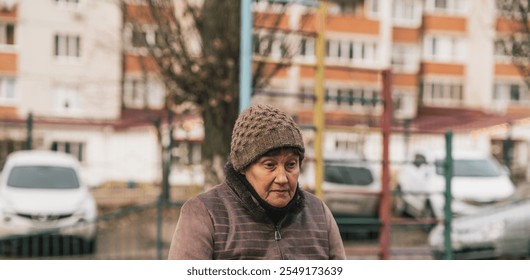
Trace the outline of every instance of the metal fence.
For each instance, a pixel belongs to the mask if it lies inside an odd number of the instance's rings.
[[[102,192],[96,196],[101,213],[96,220],[73,227],[41,231],[36,234],[16,236],[0,240],[0,259],[118,259],[145,260],[166,258],[181,206],[187,197],[197,194],[199,190],[180,189],[179,199],[169,203],[162,203],[158,196],[161,190],[157,187],[133,187],[126,185],[120,188],[99,188],[92,191]],[[435,218],[430,214],[415,216],[405,212],[399,205],[404,195],[426,196],[421,192],[405,192],[399,188],[396,181],[397,173],[406,165],[410,165],[412,161],[394,156],[391,161],[393,172],[391,183],[392,205],[390,239],[390,259],[404,259],[408,260],[442,258],[528,258],[530,254],[530,209],[530,192],[524,192],[524,186],[518,189],[515,202],[506,200],[491,208],[487,208],[468,220],[456,219],[455,224],[451,219]],[[348,259],[381,259],[381,229],[382,223],[380,215],[363,216],[335,214],[344,243]],[[64,234],[78,231],[90,225],[95,225],[97,229],[97,238],[95,244]],[[441,247],[433,248],[429,245],[429,235],[436,224],[445,224],[447,231],[439,235],[443,238]],[[377,191],[361,193],[367,197],[380,197],[381,193]],[[373,157],[370,162],[379,170],[383,162]],[[439,194],[451,197],[451,193],[442,192]],[[467,243],[471,247],[457,247]],[[452,170],[446,163],[445,171]],[[484,220],[492,222],[483,224]]]

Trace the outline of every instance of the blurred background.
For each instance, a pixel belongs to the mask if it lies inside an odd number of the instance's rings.
[[[185,200],[221,182],[233,125],[240,110],[252,103],[265,103],[277,106],[292,116],[302,129],[307,151],[299,186],[318,194],[331,208],[339,224],[349,259],[526,258],[530,255],[529,179],[530,137],[530,29],[528,23],[528,2],[519,0],[339,0],[321,1],[245,0],[239,1],[181,0],[0,0],[0,167],[0,258],[75,259],[165,259],[180,207]],[[30,154],[24,163],[7,164],[9,156],[20,150],[49,151],[70,154],[78,163],[70,163],[80,183],[75,188],[87,190],[77,198],[50,198],[54,206],[76,199],[81,202],[68,208],[36,206],[41,198],[63,194],[48,186],[26,187],[22,192],[10,184],[12,165],[56,166],[57,160],[41,161]],[[23,208],[17,201],[29,201]]]

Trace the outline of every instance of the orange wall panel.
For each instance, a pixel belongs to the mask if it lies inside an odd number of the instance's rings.
[[[329,31],[344,32],[355,33],[376,35],[379,34],[380,25],[378,21],[372,20],[365,18],[360,17],[342,16],[328,16],[326,24],[326,30]]]
[[[392,38],[393,42],[406,43],[417,43],[420,39],[420,30],[418,29],[394,27],[392,32]]]
[[[422,71],[421,69],[422,74],[431,74],[448,75],[463,76],[465,73],[465,69],[464,65],[456,64],[431,63],[422,63],[421,67]]]
[[[254,28],[271,28],[275,29],[288,30],[289,28],[289,20],[288,16],[284,14],[272,13],[256,13],[253,15],[254,21]]]
[[[517,31],[518,30],[522,30],[522,26],[521,23],[515,20],[511,19],[501,18],[497,18],[496,21],[495,28],[498,33],[505,34],[513,33]]]
[[[316,73],[315,69],[316,71],[315,67],[305,66],[301,66],[300,69],[300,77],[303,78],[307,79],[308,78],[315,78]]]
[[[157,9],[157,11],[152,14],[152,13],[147,5],[137,4],[127,4],[125,9],[126,13],[125,16],[126,20],[140,24],[153,24],[156,22],[153,18],[153,14],[157,16],[163,17],[164,14],[167,13],[167,17],[170,21],[172,19],[173,11],[169,8],[164,10],[162,9]]]
[[[510,33],[512,29],[512,26],[515,22],[512,20],[501,18],[497,18],[495,28],[497,32],[504,33]]]
[[[287,73],[288,67],[284,67],[280,69],[279,69],[274,76],[274,78],[285,78],[287,77]],[[270,75],[274,69],[274,65],[270,63],[264,65],[264,69],[263,71],[264,75]],[[255,62],[253,65],[253,69],[255,72],[257,65]]]
[[[11,10],[9,11],[5,9],[0,7],[0,19],[4,19],[2,20],[8,19],[15,20],[17,17],[17,13],[18,7],[16,6]]]
[[[418,75],[414,74],[393,74],[392,77],[393,86],[404,87],[416,87],[418,84]]]
[[[152,58],[139,56],[138,55],[128,54],[125,58],[125,72],[128,73],[140,73],[146,71],[150,72],[154,72],[156,71],[158,67],[157,67],[155,62]]]
[[[5,73],[16,73],[17,71],[17,54],[11,53],[0,53],[0,72]]]
[[[424,30],[428,31],[435,30],[449,31],[466,32],[467,30],[467,22],[466,18],[455,17],[439,16],[427,15],[423,17],[423,26]]]
[[[17,109],[16,107],[6,106],[0,106],[0,119],[4,119],[2,120],[9,119],[16,119],[18,118]]]
[[[504,76],[520,76],[520,74],[516,66],[512,64],[495,64],[495,66],[494,71],[495,75]]]
[[[301,17],[300,24],[300,28],[302,32],[311,33],[316,33],[317,28],[316,27],[317,20],[316,19],[316,15],[304,15]]]
[[[150,13],[148,8],[146,5],[132,4],[127,4],[126,9],[126,13],[125,18],[126,16],[127,20],[135,22],[141,24],[145,24],[152,23],[155,21],[151,18]]]
[[[378,83],[380,79],[380,75],[378,71],[340,67],[327,67],[324,72],[325,79],[333,80],[338,81],[354,81],[370,83]],[[308,66],[301,66],[300,69],[300,77],[306,79],[310,79],[315,78],[315,68]]]
[[[363,34],[368,34],[375,35],[379,34],[380,25],[378,21],[372,20],[366,18],[355,16],[349,16],[346,15],[342,16],[328,16],[326,23],[326,30],[336,32],[343,32]],[[302,32],[315,33],[317,29],[317,19],[316,15],[306,15],[301,18],[300,24]]]

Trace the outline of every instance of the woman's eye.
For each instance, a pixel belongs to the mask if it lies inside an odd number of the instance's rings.
[[[264,165],[267,169],[271,169],[274,168],[274,164],[272,163],[265,163]]]

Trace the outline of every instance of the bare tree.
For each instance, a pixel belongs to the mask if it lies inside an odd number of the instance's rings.
[[[495,43],[496,53],[505,55],[511,58],[511,62],[516,66],[527,86],[530,87],[530,27],[529,23],[530,1],[528,0],[496,0],[497,13],[501,21],[502,26],[508,29],[496,39]]]
[[[205,134],[201,150],[202,162],[207,187],[219,182],[223,176],[223,166],[229,154],[232,129],[238,115],[239,101],[239,81],[240,1],[198,0],[145,0],[133,10],[128,3],[133,1],[121,0],[125,23],[132,26],[133,30],[142,30],[148,23],[154,30],[154,36],[145,42],[145,52],[139,55],[140,64],[145,71],[154,72],[162,79],[167,90],[164,109],[166,111],[184,107],[202,116]],[[253,67],[253,88],[263,88],[279,70],[290,65],[292,56],[298,51],[300,37],[288,27],[285,12],[289,6],[284,4],[278,5],[274,4],[275,11],[259,13],[254,16],[255,34],[253,38],[255,59]],[[158,131],[159,140],[161,144],[160,122],[163,115],[154,115],[153,122]],[[280,48],[281,57],[273,62],[268,57]],[[152,115],[153,111],[146,108],[146,112]],[[182,112],[176,110],[177,115]]]

